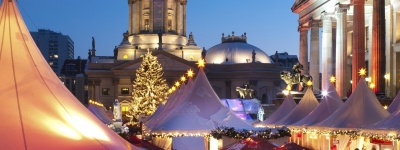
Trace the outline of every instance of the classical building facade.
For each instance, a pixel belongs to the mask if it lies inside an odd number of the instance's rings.
[[[197,71],[196,61],[201,58],[205,58],[207,62],[205,69],[209,81],[217,95],[221,98],[238,98],[236,87],[242,87],[245,83],[249,83],[250,87],[256,91],[256,97],[263,103],[271,103],[276,94],[285,88],[285,84],[280,78],[280,71],[286,68],[274,63],[268,55],[262,50],[248,43],[246,34],[236,36],[232,31],[232,35],[222,36],[221,43],[214,46],[207,50],[199,48],[194,40],[194,36],[191,32],[186,38],[186,0],[173,1],[171,0],[128,0],[129,9],[129,18],[128,31],[123,34],[123,39],[119,46],[114,49],[114,56],[96,56],[94,48],[89,52],[89,59],[86,72],[88,76],[88,95],[89,99],[99,101],[109,108],[116,99],[123,102],[127,102],[132,100],[133,81],[135,80],[136,72],[142,61],[142,57],[149,50],[156,56],[164,71],[164,77],[170,86],[190,69]],[[124,105],[122,109],[124,112]]]
[[[374,91],[377,93],[385,93],[389,97],[394,97],[400,88],[399,76],[400,72],[400,53],[399,41],[400,37],[400,2],[393,0],[374,0],[370,1],[360,0],[336,0],[332,1],[326,0],[296,0],[292,7],[292,11],[299,15],[299,23],[298,30],[300,34],[300,42],[299,59],[303,64],[309,60],[309,70],[304,70],[303,74],[309,74],[314,77],[319,73],[319,69],[322,68],[321,84],[321,89],[314,89],[314,91],[326,90],[329,83],[329,76],[335,76],[337,80],[336,84],[336,88],[339,94],[342,98],[346,96],[347,91],[354,89],[359,79],[358,72],[360,68],[366,68],[371,79],[370,83],[375,85]],[[321,59],[312,59],[321,57]],[[314,83],[315,86],[320,83]],[[319,48],[321,43],[322,49]]]
[[[87,105],[88,105],[88,91],[87,80],[87,76],[84,72],[86,67],[87,61],[78,57],[79,58],[73,60],[69,59],[64,61],[61,71],[61,75],[59,77],[60,79],[69,90],[82,104]]]

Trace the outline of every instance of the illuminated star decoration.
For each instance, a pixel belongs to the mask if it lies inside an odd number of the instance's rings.
[[[199,59],[197,63],[195,64],[198,64],[199,69],[200,68],[204,68],[205,64],[205,63],[204,59]]]
[[[360,76],[365,76],[367,71],[366,70],[365,68],[361,68],[359,71]]]
[[[306,84],[307,84],[307,86],[311,87],[312,85],[312,81],[310,80],[308,80]]]
[[[181,76],[180,80],[181,82],[185,82],[186,81],[186,77],[185,76]]]
[[[331,83],[335,83],[336,79],[334,76],[331,76],[329,80],[330,80]]]
[[[168,92],[170,94],[173,92],[172,89],[169,89]]]
[[[374,85],[376,84],[372,83],[368,86],[372,89],[376,86]]]
[[[175,84],[176,87],[179,87],[180,86],[180,82],[178,81],[176,81]]]
[[[191,78],[195,75],[194,74],[193,70],[189,69],[191,70],[188,70],[187,75],[190,79]]]

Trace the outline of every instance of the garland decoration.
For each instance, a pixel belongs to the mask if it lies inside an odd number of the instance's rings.
[[[236,130],[232,127],[228,127],[222,126],[223,127],[219,127],[216,129],[211,131],[211,136],[217,139],[221,139],[223,137],[221,136],[226,136],[230,138],[239,139],[244,139],[252,135],[254,135],[261,138],[270,139],[275,139],[286,136],[291,136],[291,133],[289,129],[285,127],[283,127],[280,129],[275,128],[275,129],[260,130],[258,131],[248,130],[242,129],[244,130]]]

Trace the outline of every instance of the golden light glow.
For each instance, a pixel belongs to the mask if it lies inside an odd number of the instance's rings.
[[[366,82],[371,82],[371,77],[367,77],[366,79],[365,77]]]
[[[168,91],[170,95],[173,91],[171,90],[173,89],[170,89]]]
[[[194,74],[193,70],[189,69],[191,70],[188,70],[187,75],[190,79],[191,78],[195,75]]]
[[[291,91],[291,86],[288,85],[286,89],[286,90]]]
[[[171,88],[173,92],[176,90],[176,87],[174,86]]]
[[[330,77],[330,82],[332,83],[336,82],[336,78],[333,76]]]
[[[176,87],[179,87],[180,86],[180,82],[178,81],[176,81],[175,84]]]
[[[198,64],[199,69],[200,68],[204,68],[205,64],[205,63],[204,59],[199,59],[197,63],[195,64]]]
[[[123,57],[123,59],[128,59],[128,55],[126,54],[124,54]]]
[[[186,81],[186,77],[185,76],[181,76],[180,80],[181,82],[185,82]]]
[[[307,81],[306,85],[307,83],[307,86],[311,87],[313,83],[311,82],[313,81],[308,80],[310,81]]]
[[[389,79],[389,74],[388,73],[384,75],[385,80],[386,79]]]
[[[376,84],[372,83],[368,86],[372,89],[376,86],[374,85]]]
[[[365,76],[367,72],[365,68],[361,68],[359,71],[360,76]]]
[[[283,90],[282,93],[285,95],[287,95],[291,92],[287,90]]]
[[[386,111],[388,107],[387,105],[386,105],[384,106],[383,106]]]

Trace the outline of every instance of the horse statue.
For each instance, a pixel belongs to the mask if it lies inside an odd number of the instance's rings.
[[[242,97],[243,99],[247,96],[251,97],[249,98],[254,98],[254,91],[253,89],[249,89],[240,87],[236,87],[236,90],[239,94],[241,99]]]
[[[309,81],[312,81],[312,77],[308,75],[301,75],[301,70],[303,70],[303,65],[299,64],[301,63],[297,63],[292,67],[293,71],[293,75],[291,72],[287,71],[281,71],[280,74],[281,79],[284,80],[287,85],[287,89],[291,89],[292,87],[292,85],[299,84],[303,87],[305,86],[303,85]]]

